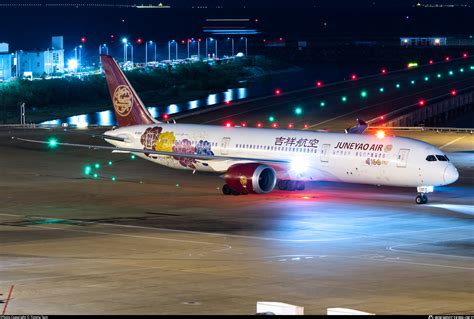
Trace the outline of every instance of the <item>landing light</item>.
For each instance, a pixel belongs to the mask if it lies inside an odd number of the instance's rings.
[[[407,67],[409,68],[413,68],[418,66],[418,63],[416,62],[412,62],[408,63]]]
[[[296,157],[292,159],[290,165],[290,170],[297,173],[301,173],[305,172],[308,168],[308,161],[303,157]]]
[[[385,132],[382,130],[378,130],[376,133],[377,138],[382,139],[385,137]]]

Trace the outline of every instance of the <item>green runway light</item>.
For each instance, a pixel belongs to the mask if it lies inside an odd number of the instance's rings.
[[[112,166],[113,162],[111,161],[109,161],[108,164],[110,166]]]
[[[84,170],[85,175],[89,175],[91,172],[91,168],[90,166],[86,166],[85,165]]]
[[[113,181],[116,181],[116,177],[112,176],[114,177],[111,177],[112,182]]]
[[[424,79],[425,81],[429,81],[429,77],[427,76],[425,76]]]
[[[296,115],[301,115],[302,113],[302,108],[300,107],[296,107],[294,112],[295,112]]]
[[[474,66],[470,66],[470,70],[474,70]]]
[[[438,78],[441,78],[442,76],[439,72],[437,75]]]
[[[341,97],[342,102],[346,102],[347,101],[347,97],[346,96],[342,96],[342,99]]]
[[[380,90],[379,91],[382,93],[384,92],[384,88],[382,87],[378,89]]]
[[[57,139],[52,137],[53,138],[49,138],[48,141],[48,147],[54,149],[52,148],[56,148],[58,145],[58,141]]]
[[[415,82],[414,80],[410,80],[412,81],[410,82],[412,85],[416,83]]]
[[[274,122],[275,120],[274,116],[271,116],[268,118],[270,122]]]
[[[96,173],[93,175],[94,179],[97,179],[98,178],[98,174]]]
[[[133,154],[131,156],[132,161],[133,160],[137,157]]]
[[[397,90],[399,87],[400,89],[400,84],[398,82],[396,85]]]
[[[97,169],[101,168],[100,167],[100,164],[98,163],[97,163],[93,166]]]
[[[464,68],[460,68],[459,70],[460,72],[464,72]]]
[[[321,103],[320,101],[320,106],[323,107],[325,106],[325,102],[323,100]]]
[[[449,73],[449,75],[453,75],[454,72],[450,70]]]
[[[361,97],[363,98],[367,97],[367,92],[365,91],[361,91]]]

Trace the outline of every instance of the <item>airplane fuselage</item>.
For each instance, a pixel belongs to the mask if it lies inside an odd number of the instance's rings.
[[[458,179],[458,174],[456,169],[439,149],[427,143],[413,139],[388,136],[379,139],[376,135],[332,133],[307,131],[237,127],[226,127],[206,125],[157,123],[152,125],[137,125],[120,128],[106,132],[107,135],[125,137],[125,142],[106,140],[111,144],[125,148],[135,148],[187,154],[210,155],[245,158],[241,160],[201,160],[171,156],[138,153],[135,155],[171,168],[224,173],[231,166],[237,164],[259,162],[254,159],[287,160],[288,164],[274,164],[278,179],[309,181],[331,181],[408,187],[448,185]],[[435,160],[427,161],[428,156],[435,156]]]

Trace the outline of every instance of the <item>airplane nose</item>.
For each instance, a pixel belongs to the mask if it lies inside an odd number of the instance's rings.
[[[459,176],[459,174],[457,170],[454,165],[451,164],[447,166],[444,172],[444,180],[446,184],[450,184],[453,183],[458,180]]]

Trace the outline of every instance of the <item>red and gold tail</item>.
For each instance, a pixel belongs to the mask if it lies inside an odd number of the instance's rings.
[[[101,55],[102,68],[103,68],[106,78],[114,109],[117,121],[120,127],[127,126],[145,124],[151,124],[158,123],[150,114],[144,105],[118,65],[112,57],[107,55]]]

